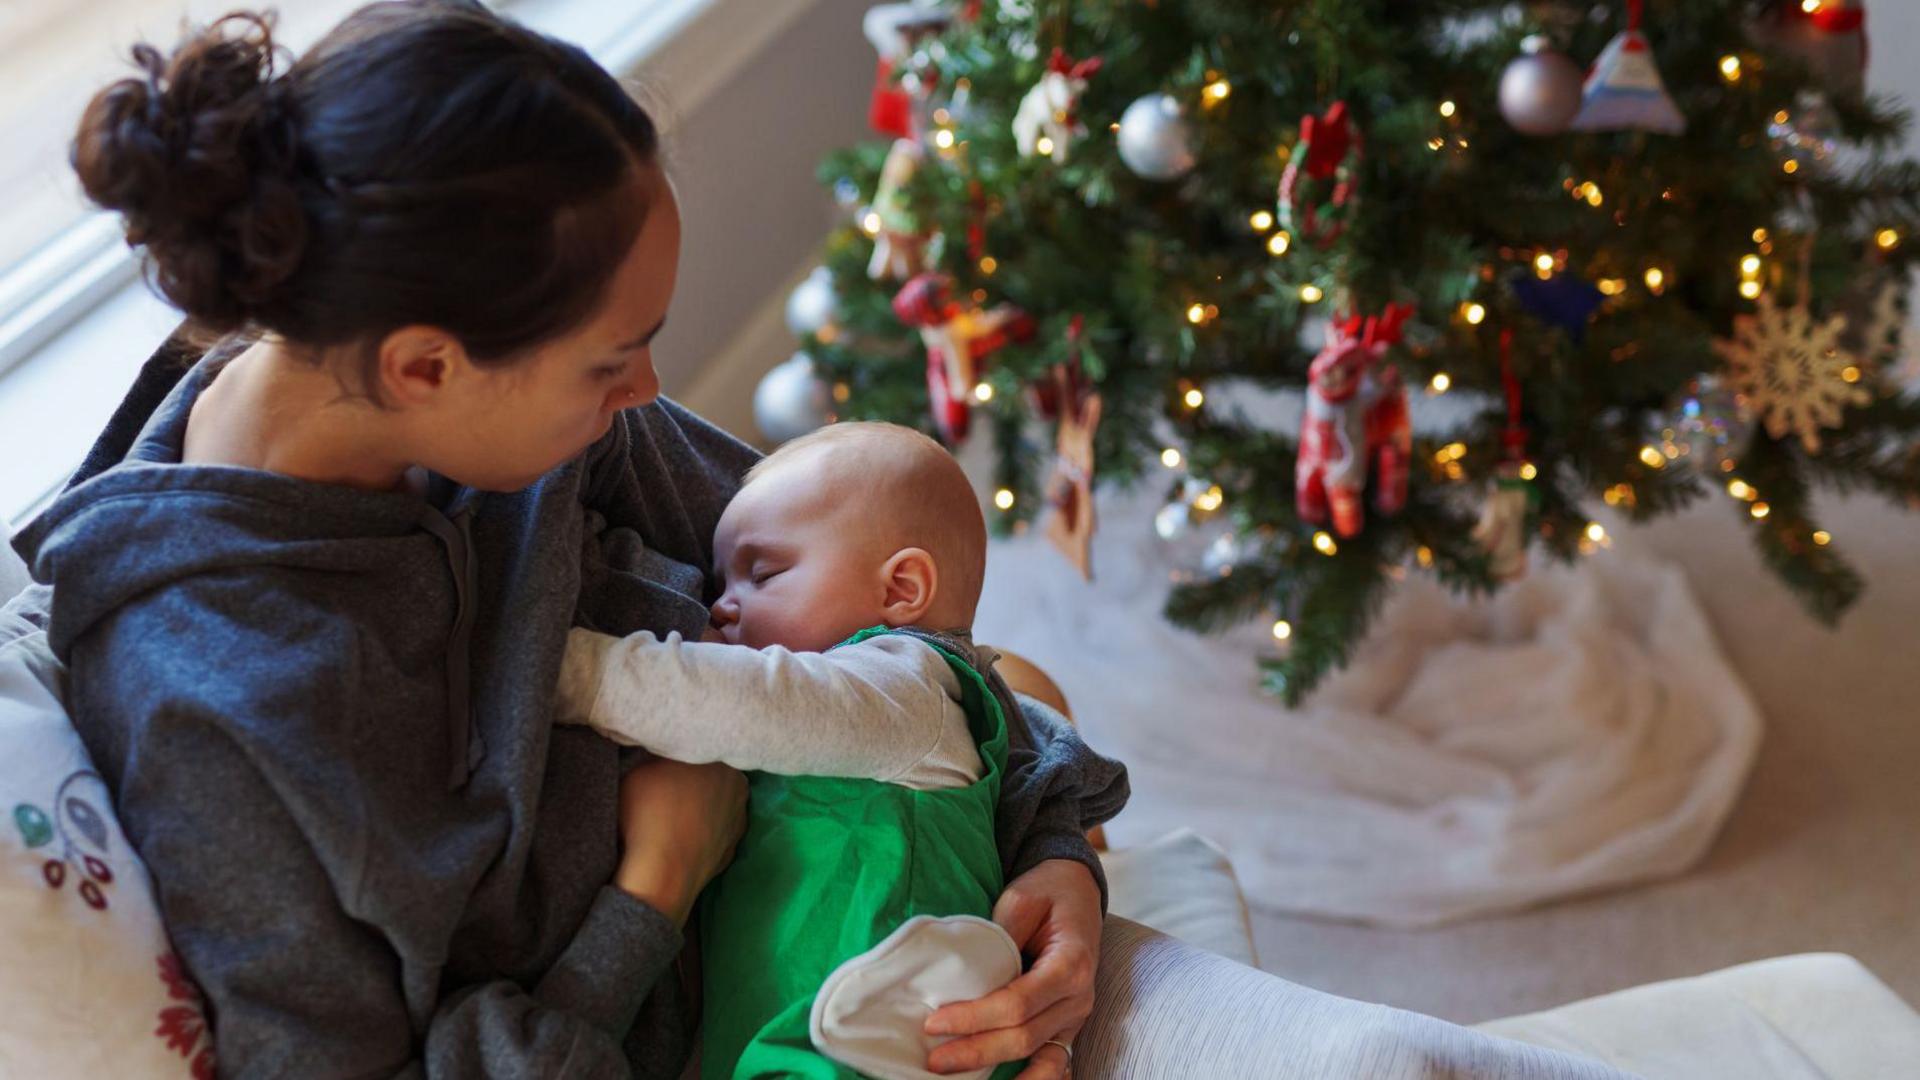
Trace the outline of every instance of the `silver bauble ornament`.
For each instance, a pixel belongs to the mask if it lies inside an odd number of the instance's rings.
[[[814,269],[791,293],[785,309],[786,324],[791,333],[797,338],[811,334],[823,338],[830,337],[839,315],[837,298],[830,269],[823,266]]]
[[[1121,117],[1117,140],[1119,154],[1128,168],[1143,178],[1159,181],[1175,179],[1195,168],[1196,160],[1191,144],[1191,132],[1180,105],[1172,96],[1164,93],[1154,93],[1142,97],[1130,104]]]
[[[1670,404],[1660,435],[1667,453],[1678,450],[1680,460],[1708,478],[1727,474],[1746,451],[1754,431],[1754,420],[1743,399],[1717,376],[1709,373],[1692,378]]]
[[[1533,35],[1522,41],[1522,54],[1507,65],[1500,80],[1498,99],[1502,115],[1512,127],[1524,134],[1540,136],[1563,133],[1581,107],[1584,74],[1572,60],[1552,48],[1550,41],[1542,35]]]
[[[813,360],[804,352],[796,352],[790,359],[775,367],[762,378],[754,393],[753,408],[756,424],[766,438],[775,443],[784,442],[817,429],[834,421],[831,390],[817,374]]]

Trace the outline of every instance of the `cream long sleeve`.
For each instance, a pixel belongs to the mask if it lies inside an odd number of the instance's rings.
[[[560,680],[556,719],[562,723],[586,723],[621,744],[640,746],[660,756],[691,763],[722,762],[742,770],[873,779],[922,790],[965,786],[984,771],[962,707],[960,680],[939,653],[924,642],[901,635],[883,635],[824,653],[798,653],[779,647],[756,650],[741,646],[687,641],[674,632],[662,639],[644,631],[621,639],[578,628],[570,632]]]

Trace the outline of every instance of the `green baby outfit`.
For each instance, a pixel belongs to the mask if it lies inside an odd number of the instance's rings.
[[[791,1077],[840,1078],[861,1075],[816,1051],[808,1029],[815,996],[831,971],[882,942],[901,924],[916,915],[989,917],[1004,884],[993,821],[1007,760],[1008,736],[1005,710],[983,675],[937,635],[912,634],[940,653],[960,680],[963,707],[984,768],[979,779],[964,787],[923,791],[869,779],[749,773],[748,821],[731,866],[703,892],[698,908],[705,993],[701,1058],[703,1078]],[[898,631],[878,627],[857,633],[842,646]],[[1021,1066],[1012,1062],[995,1071],[995,1078],[1013,1076]]]

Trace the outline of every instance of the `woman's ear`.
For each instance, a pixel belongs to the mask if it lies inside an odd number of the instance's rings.
[[[896,552],[885,564],[882,571],[884,587],[883,610],[888,627],[910,626],[918,623],[932,606],[938,587],[938,572],[933,556],[923,548],[911,547]]]
[[[453,336],[438,328],[425,325],[410,325],[390,332],[379,343],[376,372],[378,401],[400,407],[424,405],[438,397],[467,361],[463,348]]]

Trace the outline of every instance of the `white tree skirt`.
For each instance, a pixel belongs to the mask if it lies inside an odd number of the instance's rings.
[[[1096,582],[1089,587],[1037,534],[994,545],[977,630],[978,640],[1022,653],[1057,678],[1091,744],[1130,765],[1134,799],[1107,831],[1118,848],[1188,825],[1226,848],[1252,903],[1271,910],[1408,927],[1436,924],[1682,872],[1704,853],[1734,803],[1756,753],[1762,725],[1749,694],[1723,657],[1685,581],[1674,567],[1610,551],[1568,567],[1537,563],[1531,576],[1486,602],[1461,602],[1417,574],[1400,586],[1352,664],[1293,712],[1259,690],[1254,659],[1277,648],[1265,623],[1216,637],[1193,636],[1160,617],[1171,563],[1147,523],[1152,504],[1108,497],[1095,550]]]

